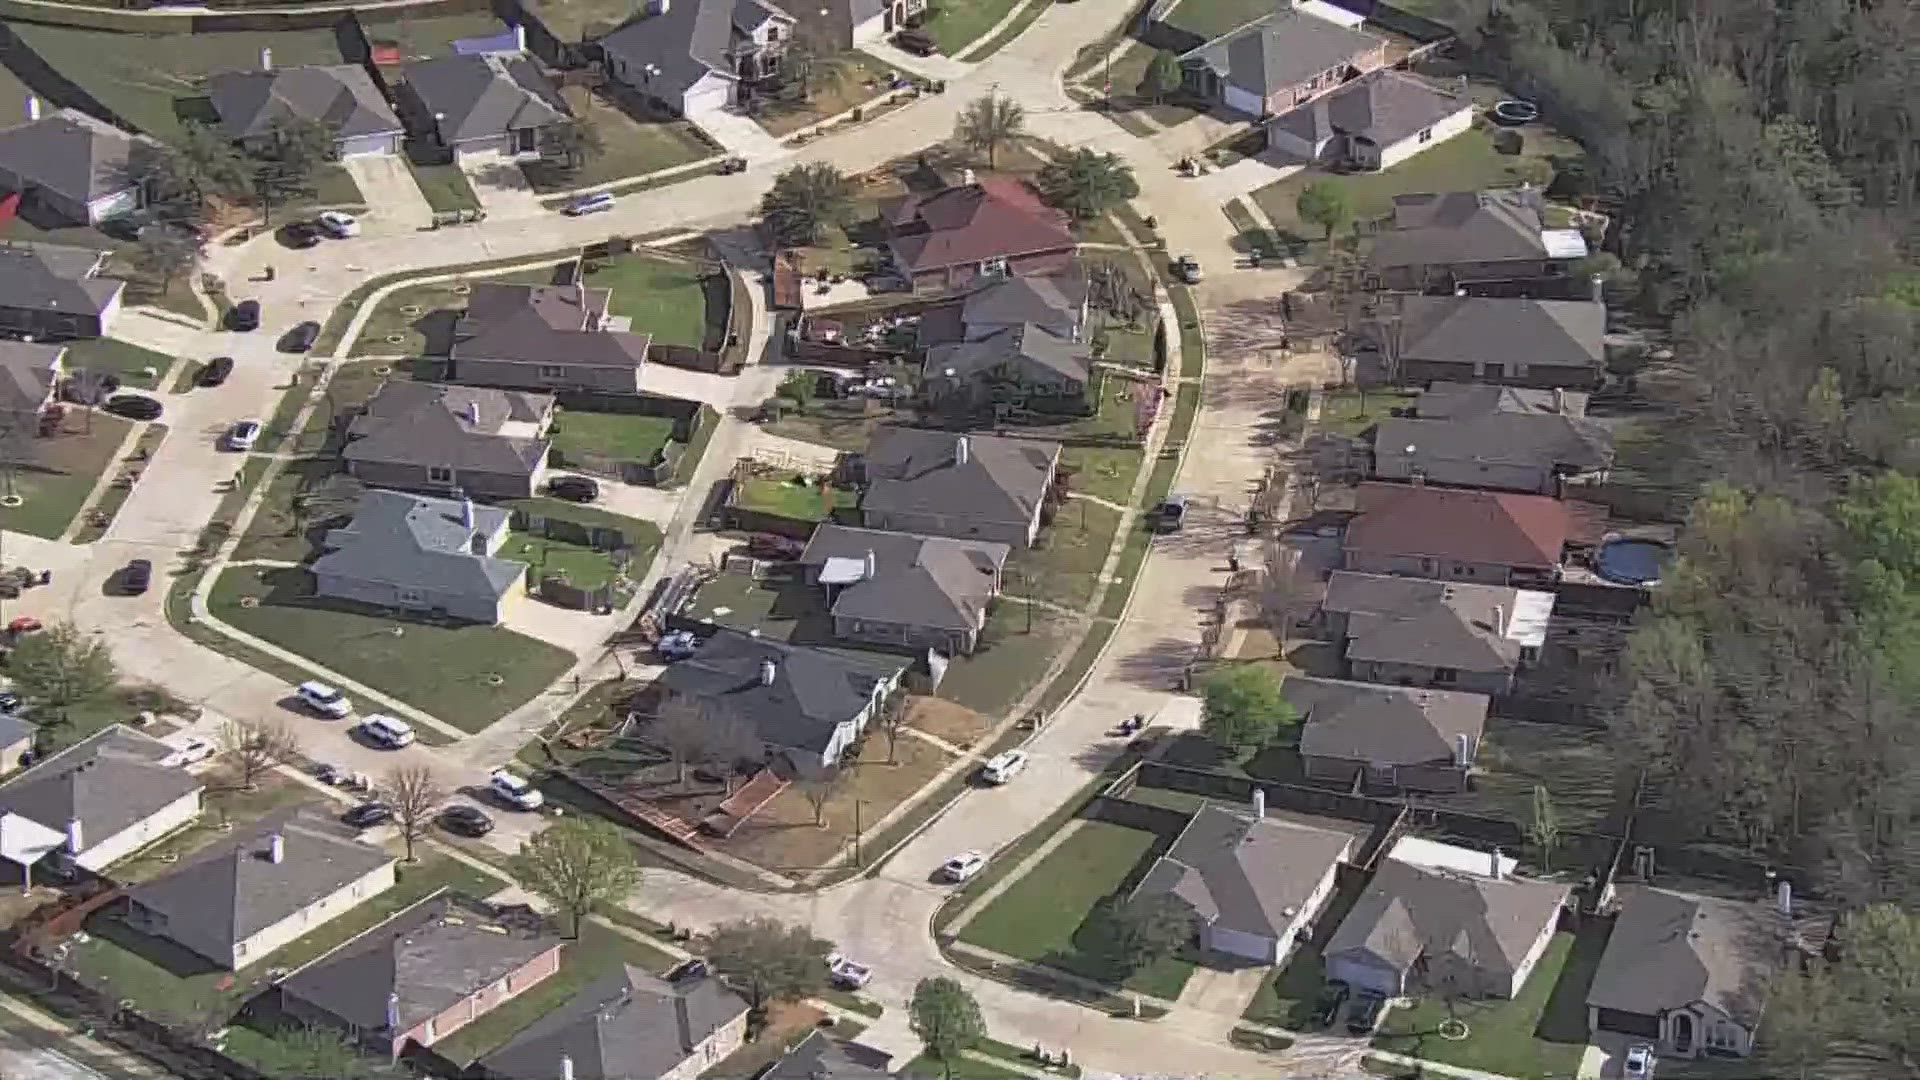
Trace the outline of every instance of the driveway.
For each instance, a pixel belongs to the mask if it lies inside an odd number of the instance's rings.
[[[791,151],[756,121],[731,109],[712,108],[692,113],[686,118],[723,147],[728,154],[745,158],[753,165],[769,165],[789,155]]]
[[[519,165],[507,160],[462,158],[458,163],[490,219],[520,220],[555,216],[554,212],[544,208]]]
[[[431,223],[432,211],[404,158],[398,155],[355,155],[342,158],[341,164],[359,187],[367,210],[362,219],[364,231],[409,231]]]

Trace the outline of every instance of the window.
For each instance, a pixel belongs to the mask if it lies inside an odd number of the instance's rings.
[[[537,133],[535,129],[529,128],[513,129],[510,133],[511,153],[518,154],[531,153],[537,151]]]
[[[234,954],[236,958],[246,956],[248,951],[247,946],[245,942],[240,942],[235,944],[234,949]]]
[[[1433,559],[1424,558],[1419,560],[1420,569],[1421,573],[1430,575],[1436,572],[1437,566],[1437,562]]]
[[[424,603],[424,595],[420,590],[402,588],[398,590],[399,603],[417,605]]]
[[[1420,131],[1417,137],[1417,142],[1422,144],[1430,142],[1433,137],[1433,128],[1428,128]]]
[[[539,369],[539,377],[545,379],[561,379],[565,377],[566,370],[564,366],[554,365],[542,365]]]
[[[1461,563],[1453,563],[1451,569],[1451,573],[1457,577],[1474,577],[1476,573],[1475,567],[1471,564]]]
[[[1436,667],[1433,672],[1432,680],[1435,684],[1445,686],[1455,685],[1458,678],[1458,670],[1444,667]]]
[[[428,482],[438,484],[452,484],[454,480],[454,470],[447,466],[428,466]]]

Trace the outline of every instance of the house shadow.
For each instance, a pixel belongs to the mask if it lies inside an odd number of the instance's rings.
[[[224,970],[212,962],[175,943],[143,933],[129,925],[122,916],[115,912],[104,910],[94,914],[85,924],[88,933],[127,951],[181,979],[205,976]]]
[[[212,105],[210,97],[203,95],[177,98],[172,102],[172,111],[183,127],[187,125],[197,125],[211,127],[219,124],[220,116]]]
[[[425,342],[422,352],[430,358],[442,359],[449,356],[456,341],[456,329],[463,312],[444,308],[427,312],[410,324],[410,328],[421,335]],[[416,373],[415,377],[426,377]]]
[[[1607,942],[1611,927],[1606,923],[1592,923],[1578,930],[1566,962],[1542,1011],[1534,1035],[1542,1040],[1557,1043],[1584,1044],[1589,1037],[1587,996]]]

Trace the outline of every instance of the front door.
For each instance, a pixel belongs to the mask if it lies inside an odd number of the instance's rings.
[[[1682,1012],[1673,1014],[1671,1039],[1674,1051],[1680,1054],[1689,1054],[1693,1053],[1694,1027],[1693,1019],[1690,1014]]]

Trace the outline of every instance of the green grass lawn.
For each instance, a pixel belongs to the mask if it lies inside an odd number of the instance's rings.
[[[609,259],[584,277],[587,287],[612,289],[611,314],[631,319],[631,331],[651,334],[655,342],[701,348],[707,338],[706,292],[702,281],[705,271],[696,264],[638,253],[632,253]]]
[[[1139,445],[1090,446],[1069,444],[1062,452],[1061,466],[1074,471],[1072,490],[1122,505],[1128,503],[1144,454]],[[1074,440],[1104,438],[1137,442],[1140,395],[1148,393],[1143,384],[1125,378],[1108,378],[1102,384],[1096,414],[1073,424],[1068,434]],[[1147,349],[1150,358],[1151,343],[1149,338]]]
[[[953,56],[963,51],[977,39],[997,25],[1013,8],[1018,0],[949,0],[937,5],[923,27],[934,39],[942,54]]]
[[[1083,606],[1091,599],[1098,584],[1098,576],[1120,521],[1120,512],[1087,500],[1071,500],[1057,510],[1052,522],[1042,531],[1042,547],[1015,551],[1006,566],[1023,581],[1022,590],[1038,598],[1074,607]]]
[[[437,213],[451,213],[479,209],[481,204],[464,171],[452,163],[424,164],[414,161],[412,155],[406,155],[407,164],[416,184],[432,210]]]
[[[108,470],[133,423],[101,412],[68,413],[56,437],[34,440],[32,465],[17,470],[11,480],[11,493],[25,500],[19,507],[0,507],[0,527],[45,538],[58,538],[81,510],[99,477]]]
[[[478,731],[541,692],[574,662],[570,652],[500,627],[479,625],[441,626],[378,614],[373,609],[320,600],[312,595],[312,574],[300,569],[242,567],[226,570],[214,586],[209,607],[221,621],[289,650],[468,731]],[[246,595],[260,599],[256,607],[241,606]]]
[[[986,59],[1019,37],[1050,7],[1053,0],[1035,0],[1007,25],[979,46],[976,51],[969,53],[967,60],[971,63],[977,63]]]
[[[763,103],[756,120],[774,136],[783,136],[860,106],[887,90],[898,73],[893,67],[876,58],[850,49],[818,64],[808,99],[778,99]],[[1045,3],[1039,2],[1034,7],[1044,9]]]
[[[817,521],[826,519],[834,509],[851,508],[857,505],[858,493],[850,489],[833,487],[823,488],[816,484],[795,483],[792,476],[754,475],[746,477],[735,484],[733,491],[734,504],[743,508],[777,514],[805,521]]]
[[[407,19],[374,23],[365,28],[370,45],[394,45],[407,57],[450,55],[453,42],[461,39],[497,36],[508,30],[506,24],[488,14],[472,13],[468,14],[436,15],[410,14]]]
[[[1585,997],[1604,945],[1604,935],[1591,931],[1581,935],[1557,933],[1514,1001],[1468,1001],[1458,1005],[1458,1016],[1469,1028],[1468,1037],[1456,1041],[1440,1037],[1437,1029],[1450,1016],[1446,1003],[1436,998],[1423,998],[1411,1007],[1389,1010],[1374,1047],[1465,1068],[1494,1072],[1521,1080],[1554,1080],[1576,1074],[1587,1038]]]
[[[527,533],[513,532],[498,553],[499,557],[518,560],[528,564],[534,583],[546,577],[559,577],[574,586],[585,589],[595,589],[611,583],[616,576],[615,559],[612,553]],[[623,575],[631,582],[632,574]]]
[[[984,646],[970,656],[954,656],[939,688],[939,695],[993,719],[999,719],[1042,677],[1069,631],[1063,617],[1044,608],[1002,600],[993,604],[983,636]],[[1018,583],[1008,582],[1013,595],[1019,595]]]
[[[76,374],[83,371],[92,374],[113,373],[124,385],[148,389],[156,388],[158,378],[147,378],[142,372],[147,368],[153,368],[162,379],[174,361],[174,357],[110,338],[68,342],[64,363],[67,372]]]
[[[1270,0],[1180,0],[1162,20],[1168,25],[1194,33],[1205,39],[1211,39],[1263,15],[1272,13],[1275,9]]]
[[[1086,950],[1094,943],[1083,940],[1088,917],[1099,902],[1130,885],[1159,847],[1159,838],[1152,833],[1099,821],[1087,821],[1068,839],[1004,891],[960,931],[960,940],[1007,955],[1045,964],[1105,982],[1114,982],[1114,973],[1100,957]],[[1191,961],[1177,957],[1160,962],[1125,979],[1124,987],[1157,997],[1177,998],[1193,968]]]
[[[544,162],[525,163],[522,168],[532,188],[542,194],[599,186],[691,163],[721,153],[693,124],[683,119],[645,113],[637,106],[622,107],[606,97],[577,87],[563,91],[575,114],[597,130],[605,149],[587,159],[578,169],[566,170]]]
[[[232,836],[222,823],[228,823],[241,830],[269,814],[302,803],[316,803],[313,792],[305,785],[281,774],[269,773],[250,792],[238,786],[238,775],[209,775],[208,789],[203,798],[203,815],[193,824],[115,865],[115,882],[127,884],[150,880],[172,870],[181,857]],[[318,812],[328,814],[331,808],[321,805]]]
[[[671,418],[622,413],[603,413],[563,410],[557,416],[552,433],[554,447],[561,455],[588,454],[624,461],[654,462],[672,435],[676,423]]]
[[[1330,392],[1324,397],[1318,425],[1323,432],[1357,437],[1366,430],[1391,417],[1393,409],[1410,407],[1418,397],[1418,392],[1395,389],[1372,389],[1364,391],[1350,387]]]

